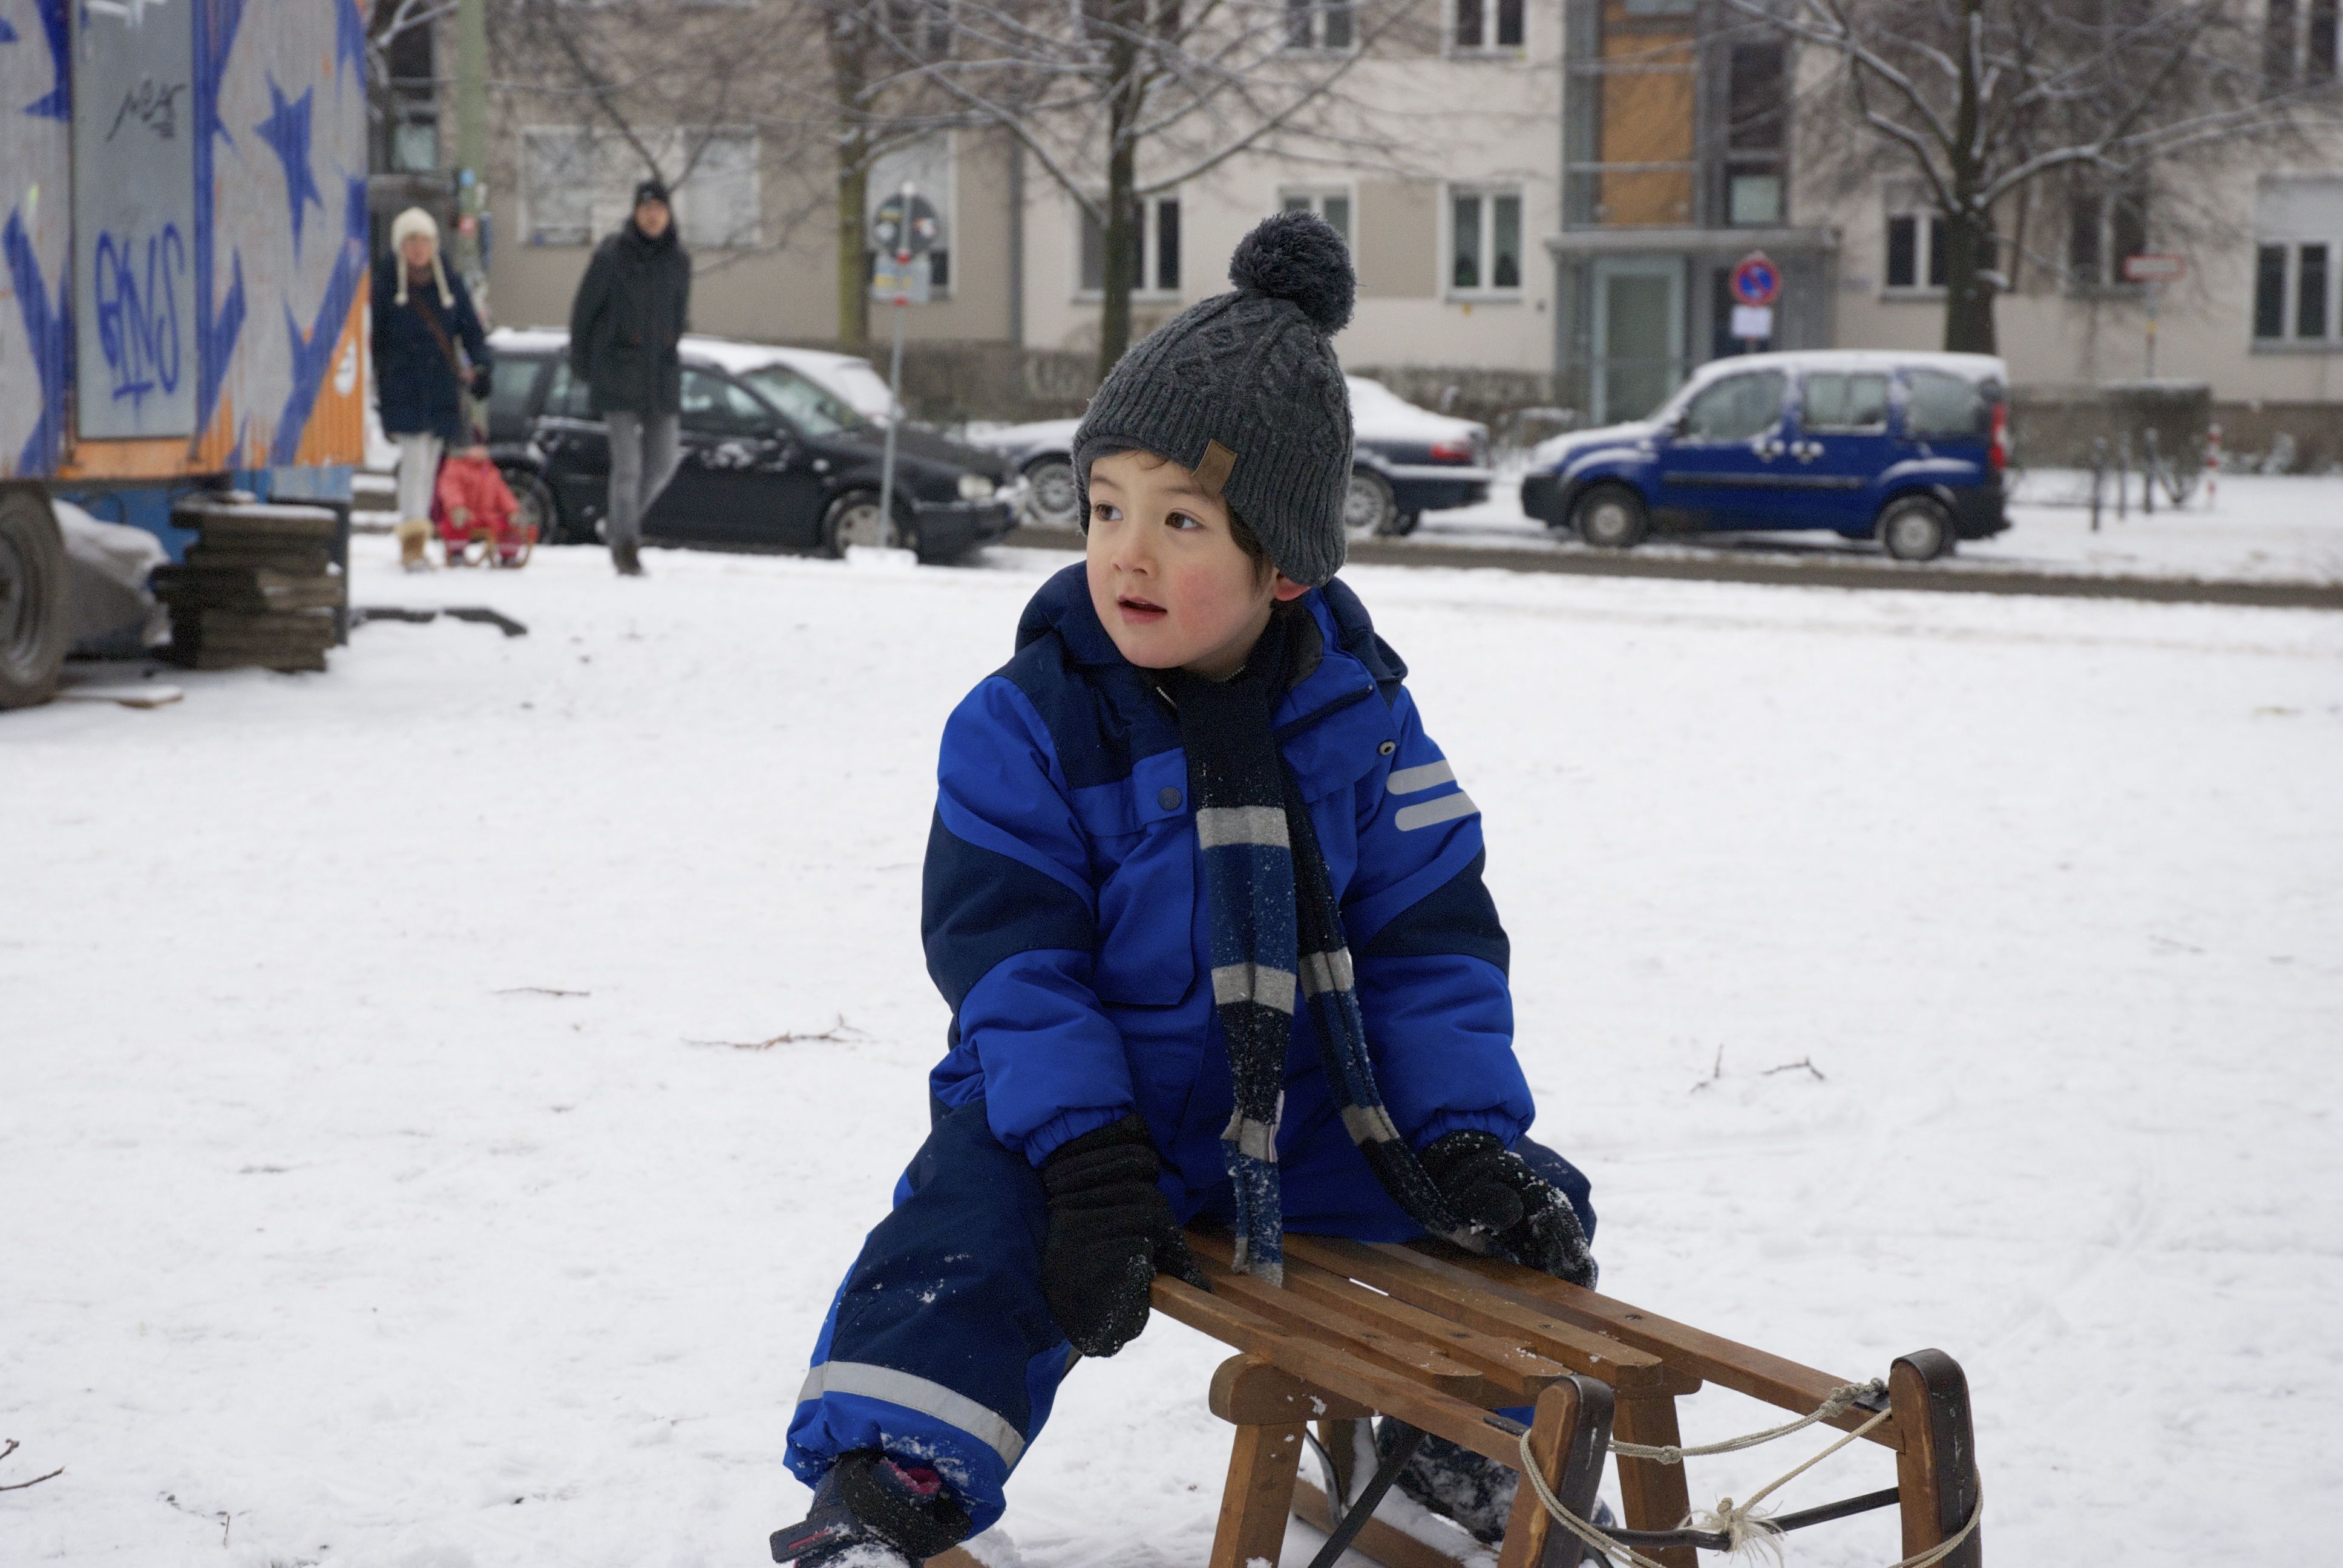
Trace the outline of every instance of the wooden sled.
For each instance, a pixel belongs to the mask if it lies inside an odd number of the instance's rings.
[[[1239,1350],[1212,1378],[1210,1409],[1237,1427],[1210,1568],[1278,1563],[1290,1514],[1331,1533],[1349,1523],[1353,1550],[1389,1568],[1455,1568],[1463,1558],[1371,1516],[1382,1492],[1369,1482],[1355,1523],[1338,1517],[1323,1489],[1298,1475],[1306,1423],[1315,1422],[1344,1495],[1360,1496],[1347,1422],[1376,1413],[1520,1470],[1522,1427],[1494,1412],[1531,1404],[1530,1447],[1547,1486],[1580,1519],[1590,1515],[1612,1439],[1654,1446],[1680,1444],[1675,1401],[1711,1382],[1804,1417],[1847,1382],[1513,1264],[1439,1243],[1373,1244],[1288,1233],[1282,1288],[1231,1271],[1229,1237],[1196,1230],[1188,1238],[1212,1284],[1209,1292],[1161,1275],[1153,1287],[1154,1308]],[[1898,1508],[1906,1558],[1958,1536],[1978,1505],[1978,1481],[1966,1378],[1952,1357],[1928,1349],[1896,1359],[1887,1378],[1886,1416],[1865,1438],[1896,1453],[1896,1486],[1770,1521],[1791,1530],[1877,1508]],[[1684,1527],[1692,1508],[1684,1464],[1621,1454],[1618,1463],[1624,1526],[1611,1533],[1668,1568],[1695,1568],[1697,1549],[1722,1549],[1723,1540]],[[1498,1568],[1575,1568],[1582,1550],[1526,1484],[1519,1490],[1497,1559]],[[1972,1529],[1939,1568],[1981,1568],[1981,1532]],[[1881,1412],[1874,1394],[1825,1421],[1850,1432]],[[959,1550],[936,1563],[973,1563]]]

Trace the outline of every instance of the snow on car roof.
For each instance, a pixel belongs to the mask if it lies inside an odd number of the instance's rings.
[[[2006,363],[1995,356],[1939,351],[1906,351],[1864,349],[1817,349],[1729,356],[1708,362],[1694,371],[1689,380],[1699,383],[1731,371],[1759,368],[1831,372],[1883,371],[1900,367],[1933,369],[1972,381],[2008,381]]]

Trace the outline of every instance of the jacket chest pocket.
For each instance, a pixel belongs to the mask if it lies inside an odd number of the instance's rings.
[[[1195,980],[1193,930],[1196,895],[1195,841],[1190,823],[1182,817],[1156,823],[1136,837],[1125,856],[1101,886],[1098,904],[1100,938],[1093,972],[1093,987],[1102,1000],[1120,1005],[1169,1007],[1183,1001]]]

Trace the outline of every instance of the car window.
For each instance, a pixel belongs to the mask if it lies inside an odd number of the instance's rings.
[[[594,417],[590,406],[590,388],[588,383],[572,376],[568,360],[565,357],[556,360],[552,378],[545,397],[544,413],[548,416],[571,417],[582,419]]]
[[[1906,435],[1914,439],[1982,438],[1989,427],[1988,403],[1984,390],[1972,381],[1937,370],[1916,368],[1906,372],[1907,399],[1905,423]]]
[[[1888,411],[1888,377],[1884,374],[1812,373],[1804,378],[1802,425],[1805,430],[1880,430],[1885,427]]]
[[[1779,418],[1785,377],[1776,370],[1726,376],[1697,393],[1686,406],[1684,416],[1685,435],[1693,438],[1725,441],[1748,440],[1771,429]]]
[[[488,411],[492,420],[519,420],[527,415],[529,397],[545,363],[541,358],[503,355],[495,359]]]
[[[744,379],[758,393],[781,411],[799,430],[819,437],[864,425],[866,421],[844,403],[783,365],[769,364],[745,373]]]
[[[679,411],[681,425],[688,429],[718,434],[748,434],[770,427],[770,414],[745,389],[715,372],[687,367],[681,372]]]

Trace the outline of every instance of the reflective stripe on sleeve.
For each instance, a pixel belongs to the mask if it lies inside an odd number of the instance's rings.
[[[1386,788],[1389,793],[1403,795],[1419,793],[1443,783],[1453,781],[1455,776],[1452,766],[1446,759],[1436,762],[1393,770],[1387,776]]]
[[[1015,1467],[1026,1441],[1010,1422],[983,1404],[939,1383],[904,1372],[870,1363],[830,1362],[811,1368],[799,1395],[800,1404],[831,1392],[879,1399],[942,1421],[992,1448],[1008,1466]]]
[[[1478,808],[1467,794],[1461,789],[1450,795],[1403,808],[1395,815],[1394,820],[1398,830],[1407,831],[1431,826],[1477,812]]]

